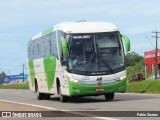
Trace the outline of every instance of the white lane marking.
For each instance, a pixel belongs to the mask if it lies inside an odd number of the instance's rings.
[[[86,113],[81,113],[77,111],[78,112],[74,111],[75,112],[68,110],[60,110],[62,111],[66,111],[66,112],[78,115],[83,115],[93,118],[104,120],[119,120],[121,119],[117,119],[108,117],[96,117],[95,115]]]
[[[47,109],[50,110],[59,110],[54,108],[44,106],[31,104],[18,102],[5,100],[0,99],[0,101],[5,102],[17,104],[30,106],[34,107]]]
[[[18,102],[5,100],[0,99],[0,101],[5,102],[17,104],[30,106],[34,107],[41,108],[49,110],[61,111],[65,111],[71,113],[76,114],[80,115],[79,114],[94,118],[104,120],[119,120],[121,119],[117,119],[108,117],[92,117],[94,116],[90,114],[80,113],[79,113],[75,111],[75,112],[68,110],[60,110],[50,107],[49,107],[38,105],[31,104]]]
[[[105,120],[119,120],[121,119],[117,119],[108,117],[93,117],[93,118]]]

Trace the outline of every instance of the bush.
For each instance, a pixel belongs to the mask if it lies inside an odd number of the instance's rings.
[[[29,84],[11,84],[13,85],[7,84],[5,85],[1,84],[0,87],[0,89],[29,89]]]

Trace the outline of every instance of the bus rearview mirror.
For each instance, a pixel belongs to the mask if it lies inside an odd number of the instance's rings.
[[[126,52],[129,52],[130,50],[130,41],[128,37],[126,36],[127,35],[121,34],[121,36],[124,40],[125,42]]]
[[[67,59],[68,55],[68,51],[67,42],[65,38],[63,37],[61,37],[62,49],[62,51],[64,59],[64,61],[66,57]]]

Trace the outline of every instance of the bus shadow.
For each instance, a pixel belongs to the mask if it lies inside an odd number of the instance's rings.
[[[98,99],[95,97],[77,97],[73,98],[70,98],[69,102],[74,103],[89,103],[102,102],[106,102],[106,99],[105,101],[105,98]],[[108,102],[112,102],[111,101],[107,101]]]
[[[56,101],[60,101],[60,98],[58,97],[53,97],[55,96],[52,97],[48,100]]]
[[[97,97],[73,97],[69,98],[68,104],[69,103],[88,103],[101,102],[114,102],[114,100],[112,101],[106,101],[104,97],[99,98]],[[55,101],[60,101],[60,98],[58,97],[54,97],[54,96],[50,98],[50,100]]]
[[[92,103],[96,102],[94,103],[98,102],[121,102],[125,101],[124,102],[128,101],[143,100],[152,99],[156,98],[156,96],[152,96],[151,94],[151,96],[147,95],[127,95],[123,94],[121,95],[115,95],[115,98],[111,101],[106,101],[105,98],[106,97],[100,96],[92,96],[80,97],[76,97],[70,98],[68,102],[71,103]],[[56,101],[60,101],[59,97],[54,97],[53,95],[50,100]]]

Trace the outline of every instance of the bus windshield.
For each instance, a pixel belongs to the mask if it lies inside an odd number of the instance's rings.
[[[102,74],[106,72],[113,74],[116,69],[124,67],[124,54],[123,47],[121,39],[119,32],[113,32],[111,33],[105,33],[85,34],[79,34],[67,35],[66,37],[68,42],[69,54],[68,64],[69,70],[71,70],[74,74],[74,72],[82,74],[90,73],[91,74]]]

